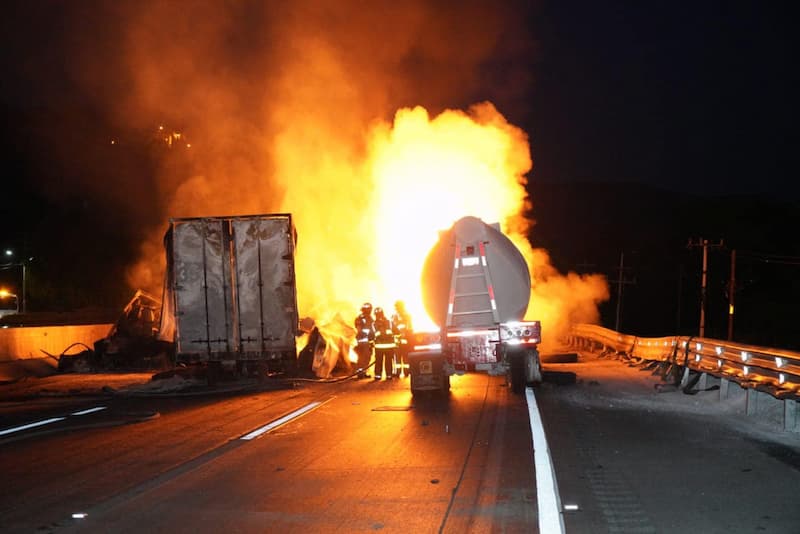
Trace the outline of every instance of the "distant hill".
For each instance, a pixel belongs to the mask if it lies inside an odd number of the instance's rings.
[[[619,183],[585,183],[541,184],[533,183],[529,187],[533,205],[532,215],[536,222],[530,236],[533,245],[550,251],[554,264],[561,271],[605,273],[612,282],[619,278],[620,255],[624,254],[625,278],[637,283],[623,285],[620,331],[646,336],[680,334],[697,336],[699,327],[702,248],[687,248],[689,240],[707,239],[714,244],[724,240],[724,248],[709,248],[706,325],[706,337],[728,338],[728,290],[732,250],[737,250],[734,331],[733,339],[739,342],[800,349],[800,335],[794,324],[794,313],[800,298],[800,242],[792,236],[800,227],[800,204],[794,199],[781,200],[757,196],[706,197],[663,190],[639,184]],[[611,284],[612,299],[601,308],[603,326],[615,328],[617,285]]]

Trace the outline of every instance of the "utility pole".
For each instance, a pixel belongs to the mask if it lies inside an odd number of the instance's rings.
[[[620,260],[618,278],[615,282],[617,285],[617,297],[616,310],[615,331],[619,332],[620,325],[621,307],[623,292],[623,285],[630,284],[636,284],[635,280],[626,280],[624,277],[624,252],[620,252]]]
[[[702,275],[701,280],[701,305],[700,316],[699,337],[705,337],[705,317],[707,298],[707,281],[708,259],[708,247],[720,248],[724,245],[722,239],[717,243],[710,243],[709,240],[700,238],[696,244],[691,240],[687,243],[687,248],[703,247]]]
[[[21,267],[22,279],[22,293],[21,310],[24,315],[27,311],[27,263],[33,259],[33,257],[28,258],[22,257],[20,261],[0,265],[0,268],[4,269],[17,266]],[[7,257],[11,258],[16,255],[12,249],[6,249],[3,254]]]
[[[736,256],[736,251],[734,248],[731,252],[731,258],[730,275],[728,293],[729,300],[728,323],[728,329],[727,340],[732,341],[733,331],[734,310],[735,294],[735,278]]]
[[[685,273],[683,264],[678,264],[678,274],[677,297],[676,326],[676,333],[680,333],[681,329],[682,309],[682,294],[683,286],[682,282]]]
[[[23,261],[21,262],[22,272],[22,313],[25,314],[27,313],[27,298],[26,294],[27,282],[26,263],[23,258]]]

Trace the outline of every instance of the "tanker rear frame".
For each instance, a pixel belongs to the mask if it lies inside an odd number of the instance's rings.
[[[500,322],[486,250],[489,243],[481,242],[468,244],[456,242],[445,327],[438,333],[417,333],[414,338],[413,348],[408,357],[411,374],[411,390],[413,394],[423,391],[449,391],[451,375],[475,371],[485,371],[492,375],[505,375],[514,393],[522,393],[527,383],[539,383],[542,378],[538,344],[541,340],[541,327],[539,321]]]

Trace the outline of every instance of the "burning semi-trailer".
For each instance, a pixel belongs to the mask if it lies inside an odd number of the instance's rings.
[[[159,338],[175,343],[175,364],[205,364],[209,383],[214,383],[226,368],[239,373],[265,374],[274,371],[289,375],[295,374],[297,363],[296,338],[299,326],[294,261],[297,235],[290,214],[267,214],[263,215],[171,219],[165,238],[167,261]]]

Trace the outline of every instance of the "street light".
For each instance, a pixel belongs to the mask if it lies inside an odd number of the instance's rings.
[[[26,313],[27,309],[26,302],[26,293],[27,279],[26,266],[28,262],[33,260],[33,256],[26,259],[23,258],[20,262],[12,262],[4,264],[0,267],[4,268],[8,267],[19,266],[22,270],[22,314]],[[10,259],[14,257],[14,251],[11,249],[5,249],[4,254],[6,258]]]
[[[4,288],[0,288],[0,302],[3,302],[0,305],[0,317],[13,313],[19,313],[19,303],[18,296]],[[10,307],[5,304],[5,300],[10,300],[13,299],[14,307],[13,312]]]

